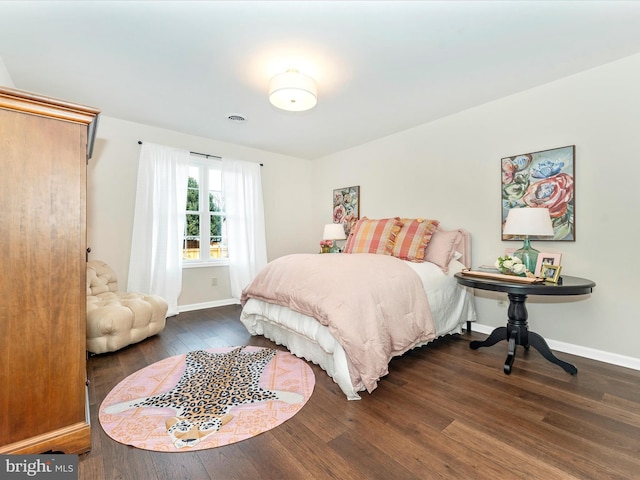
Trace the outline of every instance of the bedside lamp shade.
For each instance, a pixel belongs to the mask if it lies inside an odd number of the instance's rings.
[[[324,226],[323,237],[324,240],[343,240],[347,238],[345,233],[343,224],[333,223],[331,224],[327,224]]]
[[[524,244],[522,248],[514,252],[514,256],[520,258],[526,267],[530,272],[534,272],[539,252],[531,247],[529,239],[529,235],[544,236],[553,236],[554,232],[548,208],[513,208],[509,210],[503,230],[504,234],[511,235],[524,236]]]
[[[323,234],[322,240],[333,240],[333,245],[331,249],[331,253],[335,253],[339,251],[339,250],[336,244],[336,240],[342,240],[346,239],[346,233],[345,235],[344,225],[340,223],[334,223],[330,224],[325,224]]]

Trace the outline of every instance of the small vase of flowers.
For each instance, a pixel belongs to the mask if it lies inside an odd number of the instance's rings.
[[[522,260],[517,257],[513,257],[506,255],[503,257],[498,257],[495,263],[495,267],[503,274],[510,275],[526,277],[533,276],[533,274],[527,270],[526,266],[523,264]]]
[[[320,241],[321,253],[330,253],[331,249],[333,246],[333,240],[322,240]]]

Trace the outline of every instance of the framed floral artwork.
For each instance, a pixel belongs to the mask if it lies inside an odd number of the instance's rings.
[[[347,236],[359,218],[360,192],[360,186],[352,186],[350,187],[340,188],[333,190],[333,223],[339,223],[343,224]]]
[[[517,240],[511,236],[503,234],[504,224],[510,208],[545,207],[549,209],[554,231],[554,237],[543,237],[531,236],[530,240],[559,241],[575,241],[575,145],[517,155],[501,159],[501,190],[502,240]]]

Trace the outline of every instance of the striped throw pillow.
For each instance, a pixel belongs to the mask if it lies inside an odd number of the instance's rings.
[[[425,250],[430,241],[433,234],[437,229],[439,225],[439,220],[420,219],[402,219],[403,225],[396,238],[392,252],[392,255],[403,260],[415,262],[423,262],[425,258]]]
[[[343,253],[369,253],[391,255],[394,247],[394,241],[403,224],[399,217],[373,220],[363,217],[356,223],[349,236]]]

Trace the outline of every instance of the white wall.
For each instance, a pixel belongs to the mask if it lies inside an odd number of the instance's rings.
[[[640,256],[631,248],[640,234],[638,215],[639,206],[640,152],[640,54],[625,59],[360,146],[314,161],[313,184],[315,230],[331,220],[331,192],[334,188],[352,185],[361,185],[361,214],[374,218],[390,216],[417,216],[439,219],[447,228],[464,227],[472,234],[474,265],[493,263],[505,248],[519,246],[516,242],[502,242],[500,236],[500,158],[575,144],[576,242],[532,242],[540,250],[562,253],[563,274],[589,278],[598,283],[592,295],[577,297],[529,297],[528,305],[530,328],[549,339],[640,359],[640,345],[637,338],[638,320],[635,297],[639,287]],[[498,306],[499,294],[479,293],[477,300],[479,322],[491,326],[505,325],[507,308]]]
[[[562,252],[563,274],[592,278],[598,285],[591,296],[557,298],[530,297],[528,304],[530,328],[548,339],[640,359],[640,350],[634,334],[637,321],[633,298],[637,293],[635,274],[640,268],[638,256],[626,248],[640,235],[636,218],[640,200],[636,185],[640,173],[638,130],[640,115],[640,54],[617,62],[311,162],[102,116],[93,158],[89,164],[88,193],[88,241],[93,250],[90,258],[102,258],[115,268],[125,286],[126,282],[140,140],[262,163],[269,260],[288,253],[317,251],[323,224],[331,221],[331,196],[333,188],[361,185],[361,214],[372,218],[399,215],[438,218],[446,228],[464,227],[472,234],[474,265],[491,262],[508,247],[514,247],[517,243],[500,241],[500,157],[576,144],[576,242],[534,242],[538,250]],[[185,272],[185,284],[179,305],[201,304],[228,298],[224,268]],[[498,305],[499,294],[479,293],[477,299],[479,322],[493,327],[505,324],[506,309]],[[212,275],[219,279],[219,287],[210,287]]]
[[[316,236],[310,219],[311,197],[310,187],[312,163],[308,161],[144,125],[101,116],[99,122],[93,156],[88,165],[87,196],[88,245],[93,249],[89,258],[102,260],[110,264],[118,275],[120,286],[126,288],[127,282],[138,163],[140,148],[138,140],[161,144],[241,160],[263,163],[262,176],[265,210],[268,259],[273,259],[286,253],[303,252]],[[183,291],[178,305],[206,304],[230,298],[227,266],[201,269],[184,269]],[[218,279],[218,286],[211,286],[212,276]]]
[[[16,88],[11,77],[1,56],[0,58],[0,85],[12,88]]]
[[[1,56],[0,59],[0,85],[4,85],[5,87],[16,88],[14,84],[13,85],[13,80],[9,74],[9,71],[4,63],[4,59],[3,61]]]

